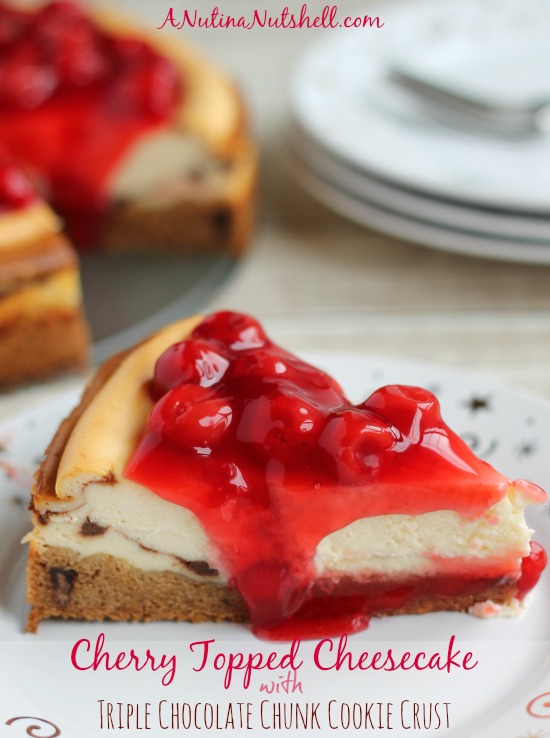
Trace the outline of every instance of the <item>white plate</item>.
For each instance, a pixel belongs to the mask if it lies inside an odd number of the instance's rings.
[[[423,106],[387,79],[387,68],[395,63],[431,79],[485,99],[497,99],[510,103],[550,96],[550,85],[547,72],[550,65],[550,4],[544,0],[443,0],[388,0],[366,4],[369,15],[378,15],[385,25],[379,29],[356,30],[344,29],[325,36],[308,51],[296,69],[292,89],[292,103],[295,117],[307,132],[330,151],[364,171],[395,184],[456,201],[504,209],[548,214],[550,199],[550,137],[508,139],[479,134],[444,125],[430,117]]]
[[[276,650],[281,654],[289,646],[266,644],[254,639],[245,626],[222,624],[109,624],[44,622],[37,635],[25,634],[24,573],[25,553],[18,541],[29,525],[26,509],[31,475],[55,427],[76,400],[76,392],[59,394],[47,404],[0,424],[2,470],[0,534],[0,695],[0,735],[51,738],[58,734],[44,720],[57,726],[61,735],[96,738],[100,733],[98,700],[158,705],[161,700],[225,704],[229,700],[249,700],[254,717],[266,696],[258,688],[266,673],[254,674],[249,690],[244,690],[237,674],[229,690],[222,688],[223,673],[212,668],[194,672],[197,662],[189,652],[190,641],[216,638],[216,647],[251,652]],[[550,690],[550,623],[547,604],[550,600],[550,572],[546,572],[533,595],[527,613],[519,619],[481,620],[455,612],[375,620],[367,631],[349,639],[354,652],[392,647],[396,651],[443,648],[453,633],[461,647],[472,651],[480,663],[468,674],[323,672],[309,666],[314,642],[303,643],[301,652],[306,662],[301,672],[304,694],[270,697],[280,701],[319,702],[324,709],[331,699],[341,702],[451,701],[451,730],[422,730],[423,738],[444,734],[461,738],[523,738],[544,736],[550,714],[547,703]],[[550,488],[550,406],[542,400],[496,385],[489,380],[465,376],[433,366],[366,356],[324,353],[306,356],[341,380],[352,399],[357,400],[387,381],[421,384],[438,392],[445,418],[483,456],[513,478],[529,478]],[[69,664],[70,652],[76,641],[86,637],[93,643],[102,631],[111,650],[135,648],[140,654],[147,646],[153,654],[178,653],[178,675],[170,687],[160,685],[160,672],[77,671]],[[536,528],[536,537],[550,549],[550,518],[547,505],[529,511],[529,523]],[[418,734],[401,728],[394,713],[394,738]],[[255,722],[253,731],[225,731],[237,735],[265,735]],[[187,730],[186,735],[205,736],[209,730]],[[147,731],[127,730],[120,733],[133,738]],[[350,728],[345,735],[364,735],[365,730]],[[310,735],[314,731],[296,729],[294,735]],[[182,735],[181,731],[162,730],[162,735]],[[4,726],[8,719],[28,717]],[[30,723],[40,729],[26,733]],[[284,733],[272,728],[271,736]]]
[[[291,166],[297,178],[310,193],[330,208],[350,219],[363,225],[393,236],[421,245],[471,256],[525,263],[550,264],[550,246],[539,243],[488,236],[484,234],[443,227],[434,223],[417,219],[378,205],[341,189],[331,181],[321,177],[308,165],[294,156],[291,161]]]
[[[505,211],[497,211],[470,206],[423,195],[417,192],[403,189],[376,179],[339,158],[313,140],[305,131],[295,127],[290,136],[290,145],[295,155],[322,178],[331,182],[339,188],[358,198],[413,219],[419,219],[447,229],[465,230],[504,240],[516,239],[535,242],[539,245],[550,246],[550,217],[522,215]]]

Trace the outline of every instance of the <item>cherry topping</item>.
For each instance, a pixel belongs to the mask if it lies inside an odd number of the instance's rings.
[[[201,340],[186,340],[167,349],[159,358],[156,363],[153,384],[153,396],[158,397],[182,382],[190,382],[199,384],[204,387],[208,387],[220,381],[229,366],[229,361],[221,347],[210,342]]]
[[[137,65],[142,64],[153,56],[154,52],[150,46],[140,39],[121,37],[107,38],[105,42],[109,57],[116,61],[117,67],[121,65],[128,68]]]
[[[319,440],[319,444],[338,465],[338,473],[341,478],[355,479],[359,476],[367,476],[372,478],[378,475],[380,464],[380,456],[394,447],[399,435],[394,429],[375,415],[358,409],[345,408],[333,414],[328,421]]]
[[[28,38],[12,48],[8,52],[0,61],[0,104],[7,108],[32,109],[37,108],[49,98],[57,86],[57,77],[53,66],[43,59],[38,48]]]
[[[309,395],[308,401],[319,407],[339,407],[342,403],[343,394],[339,385],[332,379],[319,370],[272,346],[266,346],[252,352],[239,350],[239,354],[234,359],[231,370],[233,378],[241,378],[249,383],[254,378],[266,378],[292,385],[305,395]]]
[[[4,46],[4,57],[0,66],[0,95],[5,105],[17,109],[35,109],[45,103],[60,88],[85,85],[97,79],[106,72],[107,66],[99,45],[99,34],[74,2],[54,2],[43,7],[34,15],[28,14],[25,20],[25,34],[11,31],[3,46],[0,40],[0,49]],[[23,20],[16,16],[14,20],[16,27],[23,25]]]
[[[168,118],[174,109],[180,97],[180,80],[178,71],[172,62],[165,58],[158,56],[149,62],[145,70],[144,79],[147,85],[146,110],[158,118]]]
[[[430,392],[422,388],[399,385],[392,385],[378,390],[358,406],[375,413],[383,419],[396,421],[396,426],[404,435],[417,434],[432,426],[438,426],[441,422],[440,408],[436,397]]]
[[[31,15],[30,21],[32,30],[32,39],[36,46],[42,53],[44,57],[51,58],[59,51],[66,42],[70,41],[71,35],[75,28],[84,23],[90,25],[82,11],[76,3],[59,0],[54,1],[41,7],[33,18]]]
[[[93,27],[87,21],[74,24],[70,34],[63,42],[62,46],[58,50],[53,60],[60,79],[60,84],[65,87],[81,87],[98,81],[104,78],[110,70],[109,62],[102,53],[99,38]]]
[[[150,418],[151,429],[156,432],[165,440],[178,447],[189,449],[208,449],[216,445],[230,426],[232,419],[232,410],[227,400],[219,397],[209,389],[193,384],[181,384],[170,391],[154,406]]]
[[[150,115],[156,118],[164,118],[170,115],[180,95],[179,78],[177,71],[170,61],[159,56],[150,56],[140,59],[139,63],[122,68],[114,77],[110,86],[106,103],[117,117],[134,117],[138,115]]]
[[[522,559],[521,566],[521,574],[517,583],[517,597],[521,600],[534,588],[547,564],[548,558],[544,549],[538,542],[532,541],[531,546],[530,554]]]
[[[79,5],[71,0],[53,0],[38,10],[34,19],[34,26],[41,38],[55,42],[58,40],[66,40],[74,22],[82,20],[86,17]]]
[[[266,385],[263,393],[245,402],[236,433],[237,441],[252,445],[261,456],[267,460],[274,458],[287,464],[298,463],[303,457],[304,452],[310,450],[316,442],[323,425],[323,415],[309,401],[298,393],[291,390]]]
[[[0,50],[5,49],[11,44],[21,38],[28,28],[29,23],[27,14],[4,4],[0,4]]]
[[[30,180],[26,175],[9,157],[5,156],[0,152],[0,212],[6,210],[14,210],[26,207],[34,202],[37,198],[35,191]]]
[[[277,352],[265,350],[261,351],[259,350],[254,353],[243,353],[234,364],[233,369],[233,376],[241,376],[250,378],[255,377],[266,378],[264,377],[291,379],[296,376],[296,370],[286,357]]]
[[[353,631],[366,626],[372,613],[401,608],[416,597],[431,595],[449,597],[487,591],[509,575],[513,565],[499,561],[489,570],[481,568],[477,578],[462,560],[446,562],[445,574],[393,584],[376,581],[373,585],[336,575],[319,580],[314,556],[322,539],[362,518],[395,514],[419,515],[448,508],[469,519],[481,515],[505,496],[511,483],[474,454],[442,421],[437,400],[430,392],[413,387],[391,386],[380,389],[359,405],[352,405],[333,379],[272,343],[255,320],[243,314],[223,312],[206,317],[193,331],[190,338],[168,349],[156,363],[152,398],[160,396],[151,412],[149,426],[124,474],[172,503],[183,505],[197,515],[215,547],[218,559],[247,603],[256,632],[275,638]],[[532,558],[523,560],[523,573],[517,589],[532,586],[544,561],[534,545]],[[321,625],[327,612],[331,624]]]
[[[55,0],[35,10],[14,10],[0,1],[0,140],[17,160],[23,160],[45,182],[50,200],[63,217],[69,234],[82,246],[99,245],[106,214],[111,203],[109,187],[115,169],[137,140],[172,118],[182,98],[181,70],[143,41],[114,36],[97,26],[78,3],[67,0]]]
[[[207,317],[195,328],[192,334],[193,338],[217,339],[236,351],[243,351],[263,348],[267,342],[266,336],[258,321],[248,315],[227,311],[222,311]]]

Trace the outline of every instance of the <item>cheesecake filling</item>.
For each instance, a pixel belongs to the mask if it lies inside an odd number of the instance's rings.
[[[385,578],[398,580],[405,577],[447,576],[457,569],[479,573],[483,569],[494,578],[519,576],[522,557],[529,556],[529,540],[532,532],[525,523],[523,512],[528,501],[522,493],[511,487],[507,496],[478,519],[465,521],[454,511],[437,511],[417,516],[395,514],[361,519],[327,536],[317,546],[314,562],[315,577],[340,579],[350,576],[364,580]],[[199,520],[190,510],[166,501],[142,487],[127,480],[111,483],[92,483],[87,486],[82,504],[68,512],[47,515],[31,536],[37,547],[61,547],[85,557],[97,554],[113,555],[144,571],[173,571],[200,581],[195,564],[206,562],[210,570],[207,580],[227,584],[231,578]]]
[[[110,194],[113,199],[122,203],[139,201],[140,208],[164,208],[180,198],[183,189],[191,190],[195,197],[200,198],[203,188],[210,194],[221,187],[223,176],[223,164],[212,156],[197,136],[168,130],[161,130],[142,136],[124,156],[110,178],[109,185]]]

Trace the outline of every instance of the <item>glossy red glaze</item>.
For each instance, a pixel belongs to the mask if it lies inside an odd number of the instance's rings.
[[[522,600],[534,587],[537,583],[548,562],[547,554],[544,549],[539,543],[532,541],[530,554],[522,559],[521,566],[521,575],[517,584],[518,598]]]
[[[383,581],[379,579],[371,582],[360,579],[345,578],[338,580],[322,580],[316,584],[298,611],[288,619],[269,627],[256,626],[255,631],[258,636],[273,640],[292,640],[297,637],[304,638],[338,637],[344,633],[358,632],[368,627],[372,615],[400,610],[410,603],[423,598],[453,598],[485,592],[502,583],[504,578],[501,571],[461,572],[456,564],[451,576],[414,577],[400,581],[394,580]]]
[[[218,560],[246,600],[256,632],[274,638],[358,630],[366,625],[372,612],[399,607],[419,595],[444,589],[443,597],[471,592],[472,572],[465,578],[459,564],[436,585],[418,582],[405,586],[350,591],[345,581],[324,582],[322,593],[317,590],[313,559],[317,544],[326,536],[363,517],[403,513],[415,515],[443,509],[453,510],[466,518],[475,518],[506,495],[509,481],[480,459],[442,421],[437,400],[430,392],[415,387],[389,386],[378,390],[359,405],[352,406],[333,379],[272,343],[254,319],[227,311],[210,316],[196,327],[189,339],[168,349],[158,360],[151,390],[155,405],[151,413],[149,427],[128,466],[125,474],[171,502],[187,507],[197,515],[217,549]],[[488,572],[476,571],[484,587],[496,585],[509,571],[502,566]]]
[[[180,99],[179,75],[171,63],[143,42],[110,36],[97,28],[76,3],[58,0],[34,12],[18,11],[0,3],[0,139],[13,156],[35,171],[46,184],[48,198],[66,220],[69,232],[80,245],[95,245],[99,237],[102,219],[109,205],[108,182],[117,164],[139,137],[171,120]]]

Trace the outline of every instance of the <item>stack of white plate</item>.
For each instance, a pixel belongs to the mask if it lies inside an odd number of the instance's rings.
[[[495,105],[521,105],[550,98],[550,0],[407,0],[385,0],[379,5],[369,5],[368,13],[379,17],[382,28],[344,29],[324,34],[299,63],[293,80],[291,146],[293,168],[307,189],[331,208],[366,226],[422,244],[472,255],[538,263],[550,263],[550,135],[504,135],[464,127],[432,114],[423,101],[391,80],[390,71],[397,68],[449,90]]]

